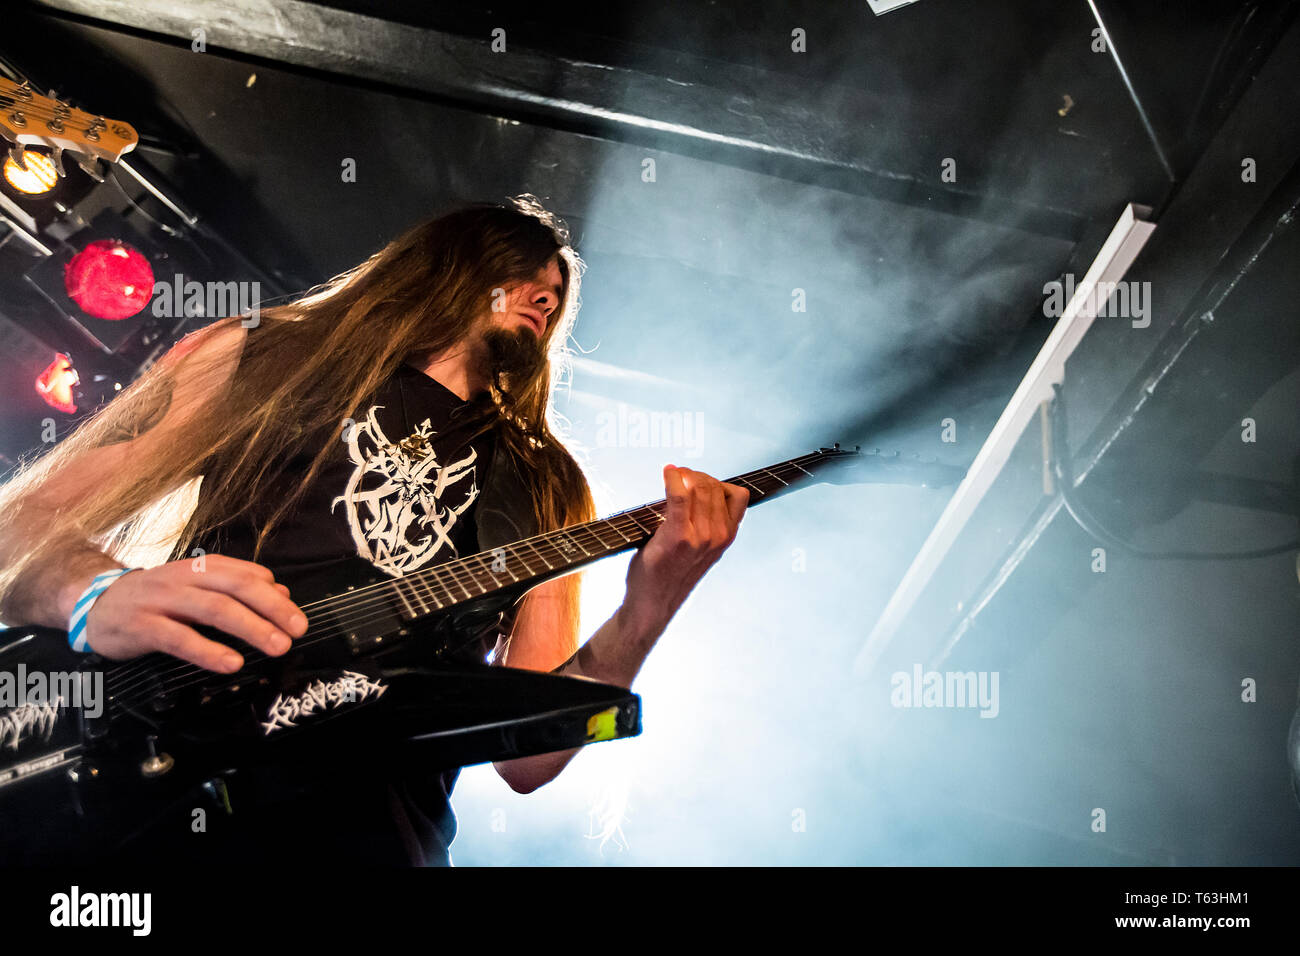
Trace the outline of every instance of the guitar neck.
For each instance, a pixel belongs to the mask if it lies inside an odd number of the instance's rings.
[[[519,585],[530,587],[545,580],[567,574],[597,560],[638,547],[648,540],[665,520],[667,501],[663,499],[604,518],[552,531],[384,582],[381,587],[391,592],[405,615],[412,619]],[[813,453],[727,479],[728,482],[750,490],[749,506],[768,500],[813,477],[812,469],[831,457],[855,454],[836,450]]]

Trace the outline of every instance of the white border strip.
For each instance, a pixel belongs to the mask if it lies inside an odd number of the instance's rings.
[[[886,606],[854,663],[854,676],[867,675],[920,596],[974,511],[998,476],[1027,425],[1033,420],[1041,403],[1053,397],[1053,386],[1062,382],[1065,363],[1089,329],[1101,304],[1092,293],[1099,283],[1117,283],[1122,279],[1156,227],[1139,217],[1149,210],[1128,204],[1048,338],[1004,410],[958,488]]]

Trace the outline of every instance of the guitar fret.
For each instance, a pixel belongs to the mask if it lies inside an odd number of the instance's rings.
[[[614,518],[609,519],[619,533],[622,534],[629,543],[634,543],[638,542],[641,530],[634,520],[630,519],[627,515],[619,515]],[[616,522],[630,522],[631,528],[626,531]],[[629,531],[632,536],[628,537]]]
[[[628,519],[632,521],[635,526],[644,534],[648,535],[654,533],[647,529],[629,512],[627,515]]]
[[[779,482],[784,486],[788,486],[788,482],[783,481],[783,480],[768,470],[764,470],[763,474],[764,473],[773,478]]]
[[[566,532],[560,532],[556,537],[568,543],[571,548],[575,547],[588,557],[593,556],[580,543],[574,540],[574,536],[570,533]]]
[[[524,541],[537,555],[541,559],[547,570],[554,570],[554,568],[546,558],[544,554],[533,544],[531,540]]]
[[[408,582],[410,589],[423,611],[427,613],[430,609],[429,605],[431,601],[435,609],[440,609],[441,605],[436,596],[429,587],[418,579],[413,579]]]
[[[421,598],[418,588],[413,581],[406,581],[400,578],[394,581],[394,588],[403,602],[410,610],[410,603],[403,594],[402,585],[405,584],[410,588],[411,596],[420,606],[420,613],[427,613],[429,609],[425,601]]]
[[[533,577],[536,573],[528,563],[518,549],[518,542],[516,545],[508,547],[505,550],[519,562],[524,568],[528,577]]]
[[[471,593],[465,586],[459,575],[453,569],[451,572],[453,582],[460,590],[464,592],[464,597],[468,599],[474,597]],[[449,565],[446,567],[454,569],[454,565]],[[463,565],[463,561],[455,563]]]
[[[508,574],[512,582],[516,582],[520,579],[510,570],[507,549],[503,547],[492,552],[493,559],[488,569],[495,579],[502,573]],[[499,563],[504,572],[494,570]]]
[[[488,575],[492,578],[495,584],[495,575],[491,570],[490,566],[482,554],[476,554],[464,560],[467,562],[472,559],[476,559]],[[486,594],[490,589],[484,583],[477,570],[471,570],[471,582],[477,586],[480,590],[480,594]],[[469,567],[467,563],[467,571]]]
[[[455,604],[457,599],[454,594],[442,579],[442,573],[437,568],[433,568],[425,577],[428,591],[438,604],[440,608],[445,606],[443,601],[437,598],[437,593],[434,589],[434,585],[440,588],[446,600],[445,605]]]
[[[737,477],[733,482],[747,486],[750,490],[756,492],[761,495],[765,493],[752,481],[742,477]]]
[[[630,543],[633,539],[629,538],[618,528],[613,519],[609,519],[604,523],[611,528],[623,538],[625,543]]]
[[[413,618],[418,616],[409,602],[403,594],[400,585],[400,579],[393,581],[393,590],[405,608],[408,615]]]

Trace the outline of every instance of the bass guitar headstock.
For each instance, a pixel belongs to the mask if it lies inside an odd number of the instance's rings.
[[[59,175],[64,175],[62,153],[68,151],[92,160],[97,159],[114,164],[138,144],[137,131],[129,123],[87,113],[53,97],[37,93],[26,80],[20,83],[0,76],[0,134],[10,144],[9,157],[22,171],[28,169],[23,150],[29,145],[48,148]]]

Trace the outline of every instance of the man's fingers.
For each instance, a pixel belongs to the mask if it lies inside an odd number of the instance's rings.
[[[205,563],[230,572],[244,572],[269,583],[274,581],[274,573],[264,565],[254,562],[219,554],[205,555]]]
[[[744,487],[724,482],[722,486],[729,515],[734,526],[738,526],[742,519],[748,506],[750,498],[750,491]]]
[[[712,547],[717,548],[724,546],[730,539],[729,517],[721,484],[718,480],[704,473],[697,473],[702,510],[708,516],[709,542]]]
[[[213,627],[270,655],[278,655],[287,651],[291,645],[291,638],[273,624],[241,602],[219,591],[196,587],[187,587],[172,593],[167,610],[171,615],[184,621]]]
[[[194,572],[184,581],[188,585],[222,593],[234,598],[291,637],[300,637],[307,630],[307,617],[289,598],[289,592],[283,585],[275,584],[262,575],[250,572],[250,567],[262,567],[243,561],[244,567],[230,567],[214,564],[199,572]]]
[[[683,474],[684,470],[671,465],[665,465],[664,474],[666,495],[665,524],[675,529],[685,529],[689,527],[691,518],[690,507],[690,498]]]
[[[243,657],[228,646],[205,638],[191,628],[164,615],[155,615],[148,620],[148,628],[157,649],[167,654],[219,673],[233,673],[243,666]]]

